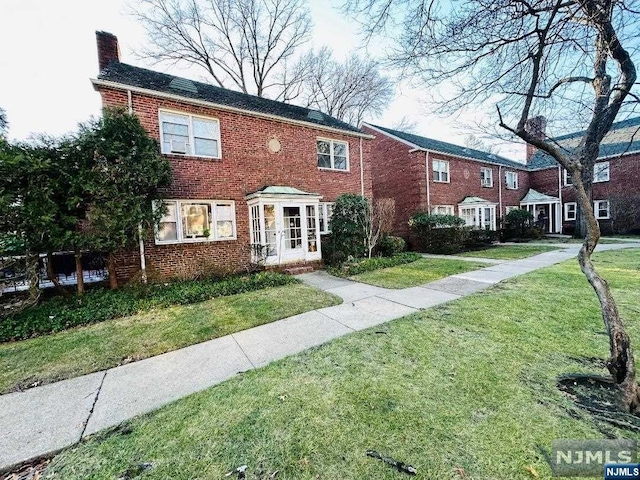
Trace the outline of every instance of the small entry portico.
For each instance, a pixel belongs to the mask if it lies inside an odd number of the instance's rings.
[[[254,260],[260,257],[265,261],[266,265],[279,265],[321,260],[321,253],[319,220],[318,216],[320,195],[313,193],[308,193],[292,187],[284,186],[267,186],[245,197],[248,203],[250,220],[250,238]]]
[[[561,210],[561,206],[559,198],[550,196],[539,192],[533,189],[530,189],[520,203],[521,208],[530,212],[534,218],[534,222],[543,222],[543,226],[545,233],[560,233],[562,228]]]

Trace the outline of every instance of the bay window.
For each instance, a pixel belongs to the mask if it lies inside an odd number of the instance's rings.
[[[164,202],[166,206],[166,213],[162,218],[156,233],[156,244],[162,244],[186,242],[209,241],[232,240],[236,238],[235,205],[233,201],[205,200],[169,200]]]

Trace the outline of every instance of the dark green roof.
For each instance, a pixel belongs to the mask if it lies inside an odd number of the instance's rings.
[[[501,165],[516,169],[527,170],[527,165],[514,161],[498,155],[433,139],[380,126],[369,124],[372,127],[386,133],[405,141],[419,148],[435,152],[474,159],[482,162]]]
[[[599,154],[599,158],[604,158],[627,154],[633,152],[640,151],[640,117],[637,117],[614,123],[601,144]],[[553,167],[557,167],[557,162],[552,157],[545,153],[537,151],[528,163],[531,170],[538,170]],[[557,143],[568,151],[577,147],[585,132],[579,131],[554,138]]]
[[[316,110],[259,97],[191,80],[133,66],[118,62],[112,62],[99,73],[98,79],[125,85],[212,103],[223,106],[304,122],[334,129],[363,134],[360,129]]]

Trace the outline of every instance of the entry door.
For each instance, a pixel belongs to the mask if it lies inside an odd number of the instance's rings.
[[[302,209],[300,205],[284,205],[281,207],[282,229],[282,241],[281,245],[282,251],[282,255],[290,259],[295,258],[304,259],[304,233],[302,219]]]

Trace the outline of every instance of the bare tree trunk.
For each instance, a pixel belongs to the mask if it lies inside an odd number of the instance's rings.
[[[587,235],[578,255],[578,260],[582,271],[595,291],[601,305],[603,321],[608,333],[610,342],[610,357],[607,362],[607,367],[614,380],[621,387],[623,406],[631,412],[636,413],[640,404],[640,389],[636,381],[635,362],[629,337],[620,316],[608,284],[597,272],[591,260],[591,256],[600,238],[600,228],[594,214],[589,207],[590,203],[589,197],[582,185],[576,185],[576,191],[578,199],[584,213],[584,218],[587,229]]]
[[[53,255],[51,252],[47,252],[47,275],[49,279],[53,284],[56,290],[66,297],[70,297],[69,293],[60,283],[57,275],[55,274],[53,266]]]
[[[85,290],[84,287],[83,269],[82,262],[81,258],[82,254],[80,251],[76,251],[75,254],[76,277],[77,281],[77,295],[82,296]]]
[[[29,285],[29,304],[36,304],[38,301],[41,294],[41,291],[39,287],[39,283],[38,266],[39,256],[27,250],[25,259],[26,265],[26,272]]]
[[[118,288],[118,282],[117,278],[116,267],[115,256],[111,253],[109,253],[108,258],[108,265],[109,283],[110,289],[114,290]]]

